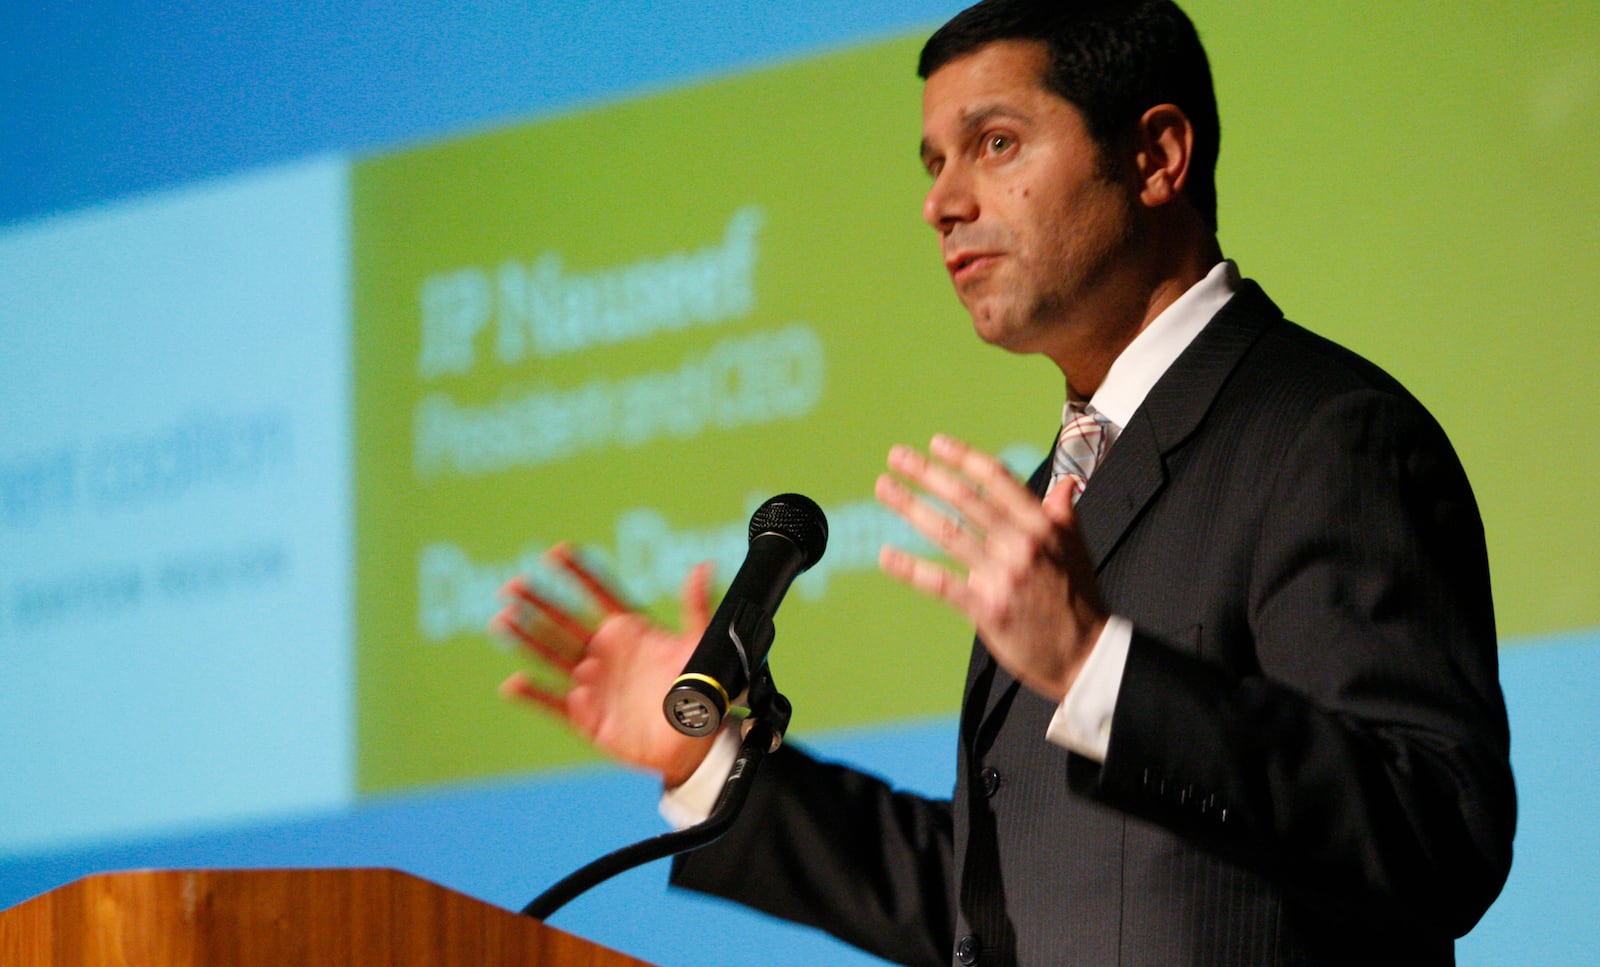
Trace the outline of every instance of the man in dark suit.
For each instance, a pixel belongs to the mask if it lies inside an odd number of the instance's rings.
[[[1169,2],[988,2],[958,15],[924,47],[923,161],[933,180],[924,206],[956,289],[985,342],[1052,358],[1064,373],[1068,400],[1056,455],[1024,486],[990,456],[942,436],[925,453],[897,446],[877,496],[943,550],[955,569],[886,547],[882,569],[960,609],[978,630],[964,699],[954,801],[928,801],[786,747],[770,759],[734,832],[676,864],[673,881],[820,927],[891,960],[923,964],[1451,964],[1453,945],[1495,898],[1508,871],[1515,809],[1482,528],[1467,481],[1442,431],[1404,389],[1372,365],[1294,325],[1219,252],[1212,181],[1219,132],[1206,59],[1188,19]],[[670,636],[621,610],[592,636],[567,696],[538,695],[612,753],[661,771],[674,799],[690,799],[727,753],[707,754],[624,705],[629,688],[660,696],[696,636]],[[703,571],[691,578],[691,625],[705,617]]]

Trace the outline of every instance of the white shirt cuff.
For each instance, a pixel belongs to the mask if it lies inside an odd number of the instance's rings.
[[[1054,743],[1098,762],[1104,762],[1109,748],[1111,725],[1131,643],[1133,625],[1128,619],[1114,615],[1109,618],[1075,682],[1057,709],[1047,728],[1046,738]]]
[[[727,728],[714,737],[712,747],[699,767],[682,785],[664,791],[658,806],[661,814],[676,830],[699,824],[709,818],[738,754],[741,742],[738,728]]]

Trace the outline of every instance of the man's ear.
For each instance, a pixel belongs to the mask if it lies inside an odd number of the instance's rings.
[[[1140,185],[1140,200],[1146,207],[1155,208],[1168,204],[1179,197],[1186,183],[1192,158],[1194,137],[1193,126],[1182,109],[1172,104],[1161,104],[1148,109],[1140,119],[1134,133],[1134,162]]]

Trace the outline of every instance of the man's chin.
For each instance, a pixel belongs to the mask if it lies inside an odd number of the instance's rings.
[[[980,303],[968,308],[972,318],[975,333],[981,340],[990,345],[1013,352],[1024,353],[1030,350],[1024,345],[1026,327],[1019,324],[1006,313],[997,311],[995,306]]]

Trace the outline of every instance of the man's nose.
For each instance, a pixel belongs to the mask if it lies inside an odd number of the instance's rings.
[[[943,232],[956,223],[973,221],[977,216],[977,204],[969,176],[956,165],[946,165],[935,178],[924,200],[923,216],[928,225]]]

